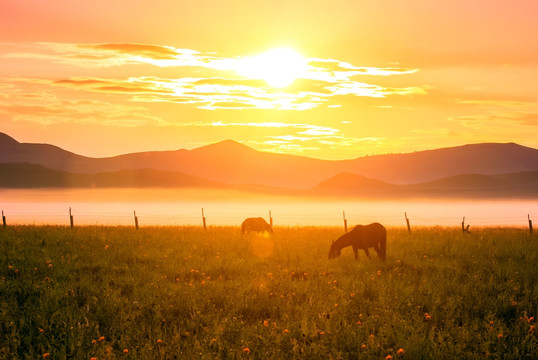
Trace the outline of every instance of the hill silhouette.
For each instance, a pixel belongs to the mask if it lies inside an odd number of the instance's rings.
[[[123,170],[93,174],[87,174],[73,173],[50,169],[39,165],[23,163],[11,163],[9,164],[0,164],[0,187],[9,188],[119,188],[123,187],[136,188],[158,187],[177,188],[189,187],[194,188],[226,188],[227,185],[180,173],[148,169]]]
[[[319,184],[308,191],[309,194],[318,195],[343,197],[356,196],[372,198],[428,197],[477,198],[483,197],[492,198],[523,198],[538,197],[538,171],[532,171],[495,175],[465,174],[448,177],[428,182],[404,185],[390,184],[367,178],[360,175],[346,173],[340,174]]]
[[[534,171],[538,171],[538,150],[511,143],[492,143],[467,145],[412,153],[370,156],[347,160],[329,161],[300,156],[281,154],[258,151],[232,140],[227,140],[190,150],[155,151],[134,153],[102,158],[94,158],[78,155],[49,144],[31,144],[21,143],[7,135],[0,133],[0,163],[25,163],[39,165],[52,170],[77,174],[95,174],[116,172],[126,170],[155,170],[192,176],[217,183],[231,185],[254,185],[308,190],[320,184],[320,189],[324,187],[323,182],[342,173],[353,174],[395,185],[405,185],[428,182],[443,178],[467,174],[494,175]]]

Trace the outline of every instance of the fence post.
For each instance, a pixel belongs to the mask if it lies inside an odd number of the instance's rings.
[[[139,229],[138,218],[136,214],[136,211],[134,211],[134,215],[135,227],[137,231]]]
[[[70,225],[70,227],[73,228],[74,226],[74,221],[71,209],[71,206],[69,209]]]
[[[408,232],[411,233],[410,223],[408,218],[406,212],[404,212],[405,216],[405,218],[407,226]]]
[[[343,211],[343,215],[344,227],[345,232],[347,233],[347,220],[345,216],[345,211]]]
[[[530,214],[528,214],[528,217],[529,229],[531,235],[533,233],[532,220],[530,218]]]
[[[4,214],[4,212],[2,209],[2,216],[3,226],[5,229],[7,225],[6,222],[6,218]]]
[[[461,224],[462,228],[462,233],[470,233],[469,229],[470,225],[465,226],[465,218],[464,216]]]
[[[270,209],[269,214],[270,226],[273,227],[273,220],[271,212],[271,211]]]
[[[204,215],[204,210],[202,207],[202,212],[203,228],[205,230],[207,230],[206,219]]]

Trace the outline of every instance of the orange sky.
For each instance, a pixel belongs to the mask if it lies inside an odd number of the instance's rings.
[[[23,142],[48,142],[83,155],[102,157],[137,151],[191,148],[226,139],[233,139],[260,150],[284,152],[328,159],[353,158],[370,154],[404,152],[481,142],[515,142],[538,149],[538,1],[525,1],[378,1],[188,1],[96,0],[83,2],[68,0],[0,1],[0,130]],[[285,48],[301,55],[297,69],[291,67],[291,58],[263,60],[258,56],[276,48]],[[271,87],[271,79],[289,70],[294,78],[289,86]],[[244,70],[255,63],[255,70]]]

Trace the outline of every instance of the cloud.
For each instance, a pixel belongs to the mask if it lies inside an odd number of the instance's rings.
[[[77,47],[89,49],[109,51],[110,52],[120,54],[136,56],[158,60],[170,60],[175,59],[178,55],[178,51],[172,47],[144,44],[123,43],[125,44],[81,44]]]
[[[0,114],[6,115],[14,121],[23,121],[46,125],[64,123],[101,124],[111,126],[124,126],[129,127],[152,123],[153,124],[164,124],[163,120],[153,115],[144,107],[111,103],[90,99],[83,99],[71,100],[61,99],[52,93],[41,90],[30,92],[16,86],[4,89],[4,96],[0,98]]]
[[[426,88],[417,86],[397,87],[385,87],[378,84],[355,80],[362,76],[367,76],[369,80],[381,77],[416,73],[419,69],[362,67],[334,59],[304,58],[305,68],[299,72],[292,85],[281,89],[275,89],[268,85],[265,78],[256,78],[256,75],[243,76],[241,69],[250,59],[246,57],[220,57],[213,54],[206,54],[190,49],[180,49],[169,46],[129,43],[81,44],[57,43],[43,43],[26,43],[21,52],[10,52],[3,57],[33,59],[39,62],[48,61],[65,65],[90,68],[103,67],[118,67],[128,65],[150,65],[165,68],[180,68],[185,75],[174,79],[155,76],[133,76],[126,79],[117,79],[77,76],[70,76],[48,82],[52,86],[59,86],[94,92],[124,94],[130,94],[132,101],[146,102],[151,101],[191,104],[201,109],[211,110],[222,109],[234,110],[239,109],[271,109],[305,111],[323,106],[330,107],[342,106],[342,97],[361,97],[382,98],[401,95],[410,96],[426,94]],[[140,67],[138,71],[147,73],[147,68]]]
[[[514,100],[501,100],[497,99],[479,100],[474,100],[470,99],[470,100],[457,99],[456,102],[460,104],[485,106],[489,108],[489,107],[493,106],[509,108],[515,108],[532,107],[538,105],[534,102],[529,102]]]
[[[485,114],[465,116],[462,116],[450,118],[450,120],[457,121],[467,126],[485,128],[489,127],[494,122],[500,124],[505,124],[507,127],[515,125],[529,126],[533,127],[538,126],[538,112],[512,111],[514,112],[492,112]]]

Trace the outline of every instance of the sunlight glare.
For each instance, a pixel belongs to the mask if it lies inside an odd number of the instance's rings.
[[[249,78],[265,80],[271,87],[280,88],[288,86],[296,79],[300,77],[306,72],[307,62],[305,58],[293,49],[285,48],[276,48],[251,58],[245,58],[240,64],[237,70],[238,73]]]

